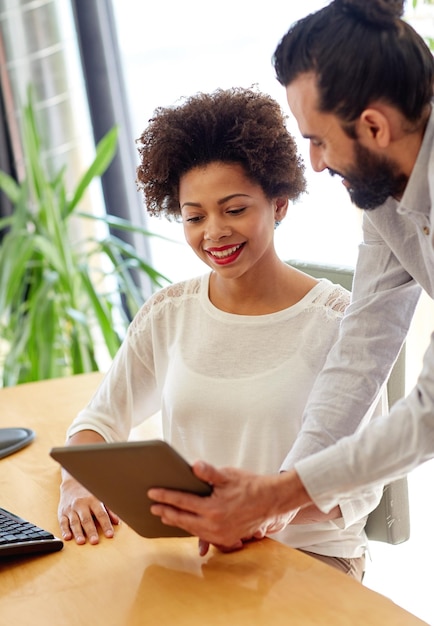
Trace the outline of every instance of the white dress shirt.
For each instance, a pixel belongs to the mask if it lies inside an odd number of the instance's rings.
[[[340,336],[317,380],[307,405],[302,429],[282,468],[287,469],[294,466],[315,503],[326,511],[342,499],[349,490],[402,476],[418,465],[434,456],[434,334],[425,354],[423,368],[416,385],[407,398],[394,405],[388,417],[377,419],[364,428],[363,419],[367,407],[377,395],[381,383],[389,373],[407,333],[422,288],[433,298],[434,288],[434,116],[432,112],[414,168],[400,203],[390,198],[380,207],[364,212],[363,227],[364,235],[355,272],[352,301],[342,322]],[[328,446],[339,440],[336,445],[318,453],[325,441],[316,434],[325,422],[328,426]]]

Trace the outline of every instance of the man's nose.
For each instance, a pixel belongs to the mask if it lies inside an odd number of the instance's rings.
[[[319,147],[311,145],[310,148],[310,158],[312,167],[315,172],[321,172],[328,168],[327,167],[321,151]]]

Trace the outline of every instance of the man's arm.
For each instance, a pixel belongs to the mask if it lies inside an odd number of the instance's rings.
[[[399,228],[405,233],[406,224],[404,219],[396,213],[396,203],[392,202],[387,203],[371,216],[365,213],[363,217],[364,242],[360,247],[354,278],[351,302],[342,321],[338,340],[332,348],[309,396],[300,432],[282,467],[283,470],[294,467],[295,463],[310,456],[355,432],[368,421],[365,416],[376,399],[389,374],[407,334],[422,289],[403,267],[383,238],[383,231],[387,232],[389,221],[399,222]]]
[[[240,540],[263,536],[267,533],[280,530],[293,520],[297,511],[301,509],[309,515],[307,507],[314,504],[326,513],[365,487],[379,484],[404,475],[420,464],[434,457],[434,333],[425,356],[423,368],[417,384],[408,397],[395,404],[389,415],[375,419],[353,435],[343,438],[334,445],[296,463],[295,467],[276,475],[260,476],[232,468],[218,470],[202,462],[194,464],[195,475],[215,486],[212,497],[202,498],[181,492],[153,489],[148,495],[159,503],[152,506],[153,513],[161,516],[165,523],[181,527],[205,541],[221,547],[240,547]]]
[[[424,359],[424,366],[415,387],[407,397],[394,405],[389,415],[372,421],[365,428],[351,436],[342,439],[335,445],[297,463],[295,467],[310,496],[324,512],[333,507],[353,490],[399,478],[426,461],[434,458],[434,333]]]
[[[225,548],[241,547],[242,539],[259,538],[270,532],[278,532],[294,519],[296,513],[301,509],[309,515],[307,507],[314,504],[326,513],[332,511],[335,506],[362,488],[400,477],[418,465],[434,457],[434,333],[430,346],[425,356],[424,367],[415,388],[407,398],[395,404],[390,414],[372,421],[365,428],[306,459],[299,461],[294,469],[271,476],[261,476],[232,468],[218,469],[199,461],[193,466],[196,476],[214,485],[213,496],[204,498],[180,492],[158,489],[150,490],[149,497],[159,503],[152,506],[152,512],[162,517],[164,523],[181,527],[204,541]]]

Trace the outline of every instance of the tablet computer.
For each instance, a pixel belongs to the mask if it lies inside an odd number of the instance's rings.
[[[168,444],[161,440],[149,440],[118,443],[103,443],[55,447],[50,452],[51,457],[57,461],[85,487],[139,534],[145,537],[164,537],[189,536],[184,530],[163,524],[159,517],[152,515],[150,508],[152,502],[146,494],[151,487],[160,487],[190,492],[202,496],[211,495],[212,487],[196,477],[187,461]]]

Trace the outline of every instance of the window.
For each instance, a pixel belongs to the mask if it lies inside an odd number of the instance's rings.
[[[257,84],[260,89],[274,97],[289,114],[284,89],[275,78],[271,58],[277,44],[293,21],[327,4],[323,1],[309,0],[301,4],[278,0],[269,0],[266,5],[244,1],[222,0],[213,7],[198,0],[187,0],[181,4],[168,0],[152,4],[131,0],[113,0],[119,40],[124,67],[126,86],[131,109],[134,139],[140,135],[156,107],[172,105],[183,96],[188,96],[200,91],[212,91],[219,87],[226,88],[238,85],[246,87]],[[333,181],[328,173],[314,174],[310,168],[307,141],[300,137],[295,121],[288,119],[288,126],[295,136],[307,166],[308,191],[299,202],[291,207],[286,218],[276,231],[276,248],[283,259],[296,258],[310,261],[354,265],[360,236],[360,212],[350,203],[346,190]],[[159,240],[151,241],[153,265],[174,281],[205,272],[206,268],[185,244],[181,225],[168,223],[166,219],[150,218],[149,229],[179,241],[177,245],[163,243]]]

